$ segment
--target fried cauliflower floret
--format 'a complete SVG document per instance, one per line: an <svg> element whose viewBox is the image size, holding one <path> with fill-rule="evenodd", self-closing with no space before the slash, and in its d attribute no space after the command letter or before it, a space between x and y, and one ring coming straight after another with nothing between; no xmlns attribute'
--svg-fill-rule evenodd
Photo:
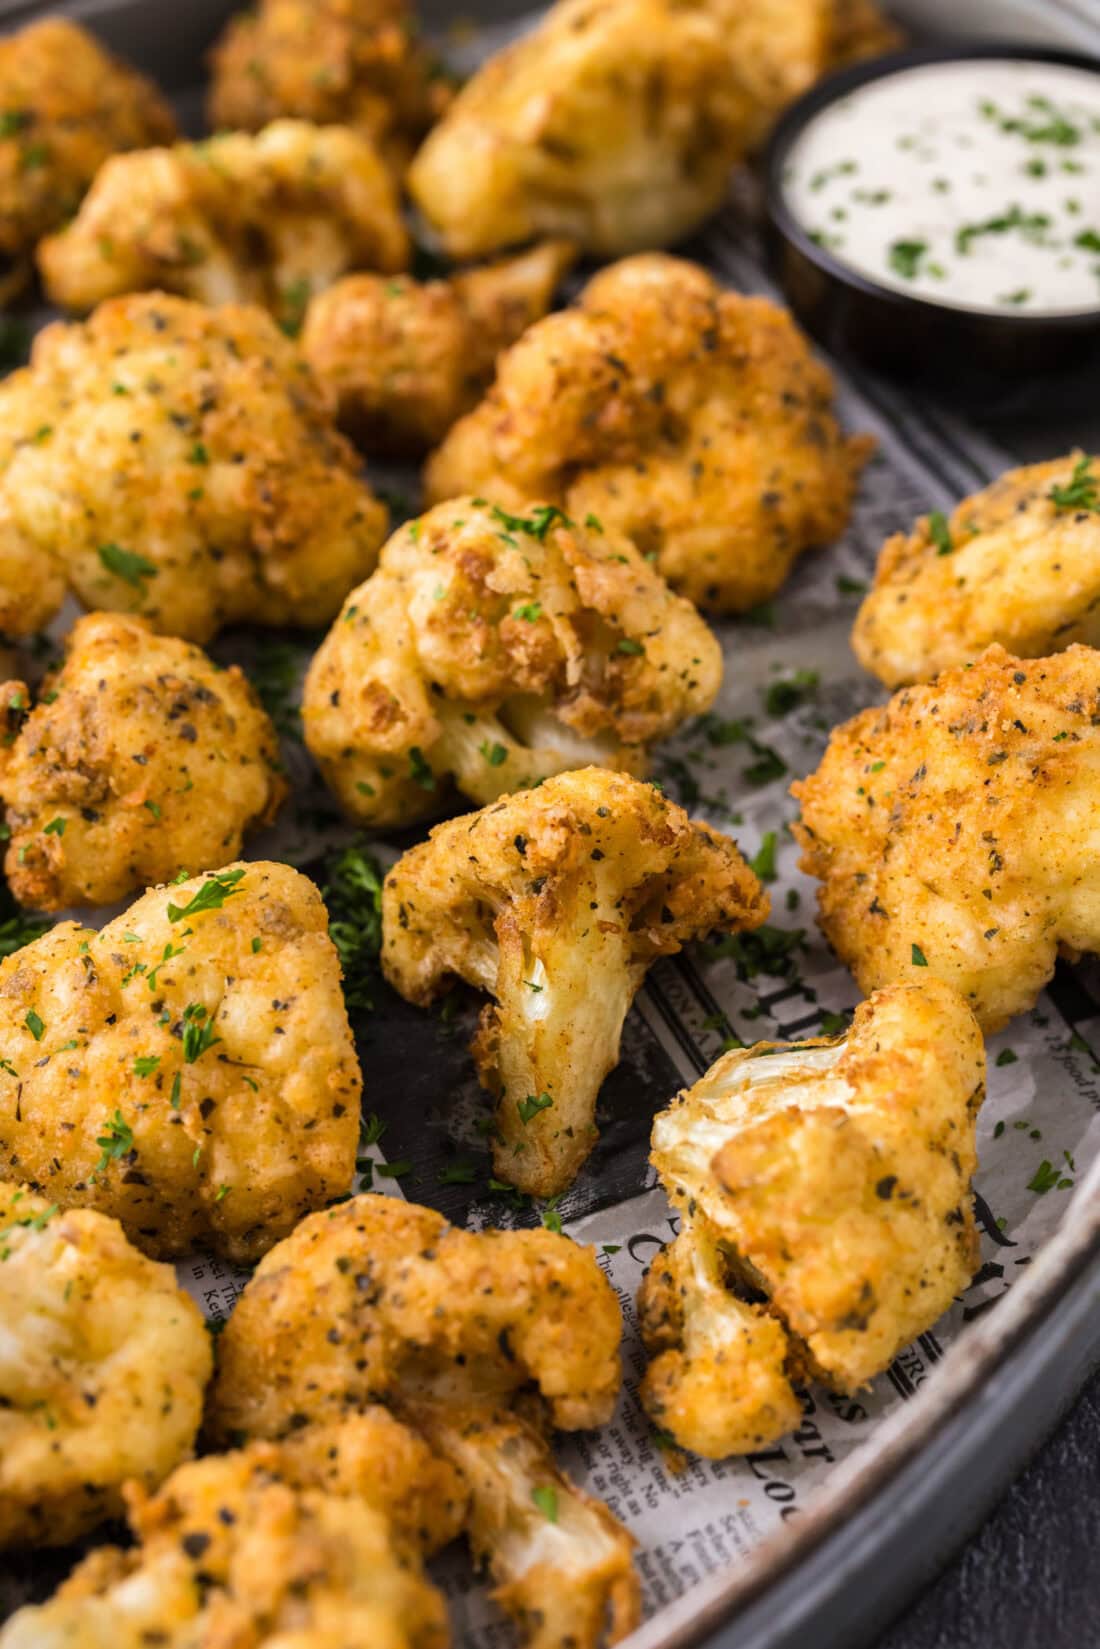
<svg viewBox="0 0 1100 1649"><path fill-rule="evenodd" d="M21 555L61 561L71 586L86 606L141 613L160 631L203 642L228 622L318 625L331 621L347 591L372 569L386 529L386 512L360 477L354 451L331 424L327 402L295 348L263 311L230 306L216 311L173 296L149 294L110 300L87 323L53 325L37 336L30 365L0 384L0 571L17 543ZM0 588L0 611L11 596Z"/></svg>
<svg viewBox="0 0 1100 1649"><path fill-rule="evenodd" d="M651 962L714 930L756 929L768 916L769 899L731 840L689 816L650 784L592 767L558 775L535 790L504 797L480 812L445 822L396 862L383 889L383 969L390 983L409 1001L425 1005L456 977L490 994L472 1050L482 1084L497 1097L494 1171L528 1193L554 1196L571 1184L598 1136L594 1117L599 1087L618 1060L622 1024Z"/></svg>
<svg viewBox="0 0 1100 1649"><path fill-rule="evenodd" d="M420 455L440 441L460 416L472 409L491 381L497 356L548 311L556 286L574 261L575 249L567 242L550 240L518 256L427 283L368 274L349 275L312 300L306 315L300 343L314 374L336 401L338 421L365 451L399 455Z"/></svg>
<svg viewBox="0 0 1100 1649"><path fill-rule="evenodd" d="M254 136L236 132L169 148L152 149L115 157L103 166L72 224L40 244L37 255L48 297L63 308L86 311L109 297L157 288L210 304L255 303L268 307L289 331L298 329L309 298L355 267L394 271L406 267L409 247L393 177L368 139L345 126L318 127L304 121L280 120Z"/></svg>
<svg viewBox="0 0 1100 1649"><path fill-rule="evenodd" d="M205 1246L242 1264L252 1261L286 1233L303 1214L349 1189L359 1123L360 1076L341 993L339 961L327 931L326 910L313 883L287 866L259 861L151 890L98 933L63 922L0 964L0 1165L61 1205L94 1207L119 1219L131 1240L155 1257L175 1257Z"/></svg>
<svg viewBox="0 0 1100 1649"><path fill-rule="evenodd" d="M741 1297L724 1245L702 1215L694 1215L646 1272L638 1297L641 1333L651 1359L640 1390L641 1401L654 1424L685 1448L712 1459L752 1452L799 1426L803 1408L792 1386L792 1347L784 1326L758 1304Z"/></svg>
<svg viewBox="0 0 1100 1649"><path fill-rule="evenodd" d="M211 54L212 82L208 108L211 129L236 128L255 131L284 114L326 125L349 125L376 143L395 170L405 167L418 140L445 108L451 96L450 86L434 56L418 36L417 23L406 0L261 0L258 6L233 17Z"/></svg>
<svg viewBox="0 0 1100 1649"><path fill-rule="evenodd" d="M0 496L0 636L13 637L29 636L45 628L57 614L65 598L66 576L63 562L49 546L37 544L23 534L16 522L8 502Z"/></svg>
<svg viewBox="0 0 1100 1649"><path fill-rule="evenodd" d="M397 1544L383 1514L359 1500L300 1486L283 1450L263 1444L228 1455L208 1458L180 1467L153 1498L130 1493L130 1519L139 1544L129 1550L107 1547L91 1553L46 1605L21 1611L0 1632L1 1649L197 1649L237 1649L342 1649L353 1644L376 1649L446 1649L450 1641L443 1598L425 1577L417 1557Z"/></svg>
<svg viewBox="0 0 1100 1649"><path fill-rule="evenodd" d="M851 1393L887 1366L902 1347L933 1323L970 1280L979 1261L969 1184L977 1164L973 1125L984 1093L985 1047L973 1015L953 987L933 981L885 989L859 1006L851 1029L839 1038L729 1052L654 1121L652 1161L685 1222L684 1231L643 1288L642 1321L651 1348L659 1351L641 1391L651 1414L685 1446L706 1454L750 1451L797 1425L801 1406L783 1378L796 1368L815 1375L835 1390ZM738 1286L764 1296L771 1318L735 1298Z"/></svg>
<svg viewBox="0 0 1100 1649"><path fill-rule="evenodd" d="M722 200L731 166L744 152L753 118L752 99L732 72L724 28L703 0L558 0L529 34L495 54L466 84L417 154L407 178L413 198L451 256L473 258L544 235L566 235L592 253L605 257L670 243L690 233Z"/></svg>
<svg viewBox="0 0 1100 1649"><path fill-rule="evenodd" d="M861 606L852 635L852 647L863 666L891 687L929 680L942 670L970 662L990 643L999 642L1020 658L1042 657L1076 642L1100 643L1100 478L1092 474L1093 459L1077 455L1009 471L986 489L962 501L947 520L940 513L920 518L912 535L896 534L884 544L872 589Z"/></svg>
<svg viewBox="0 0 1100 1649"><path fill-rule="evenodd" d="M583 529L551 506L529 504L516 515L480 500L460 497L403 527L385 546L377 572L351 595L311 664L303 696L304 738L348 814L368 825L404 823L439 810L448 780L477 804L589 762L641 773L646 767L646 745L710 706L721 682L720 645L690 603L674 594L630 542L591 523Z"/></svg>
<svg viewBox="0 0 1100 1649"><path fill-rule="evenodd" d="M102 163L114 153L175 139L175 120L151 82L110 54L84 28L58 17L33 24L0 40L0 296L6 300L23 284L30 267L29 255L37 239L72 216Z"/></svg>
<svg viewBox="0 0 1100 1649"><path fill-rule="evenodd" d="M832 414L832 375L816 360L788 314L765 299L725 291L698 265L656 254L628 259L596 274L576 307L538 321L500 360L495 384L478 407L457 423L426 466L427 493L435 501L470 490L511 508L531 497L548 498L581 522L590 514L649 553L668 582L701 606L720 612L744 611L776 593L801 552L834 538L845 524L869 439L843 437Z"/></svg>
<svg viewBox="0 0 1100 1649"><path fill-rule="evenodd" d="M900 980L946 979L965 996L986 1033L1031 1007L1062 953L1072 956L1100 950L1100 888L1093 842L1094 792L1100 753L1100 653L1076 644L1052 659L1019 660L994 645L970 667L946 671L932 683L900 691L882 708L868 709L835 730L818 771L791 789L803 808L794 832L803 849L802 867L819 879L819 920L827 940L866 992Z"/></svg>
<svg viewBox="0 0 1100 1649"><path fill-rule="evenodd" d="M67 1543L122 1509L121 1484L134 1479L153 1489L190 1452L197 1431L212 1359L200 1312L177 1285L171 1269L147 1259L129 1244L117 1222L93 1211L64 1211L26 1189L0 1180L0 1547Z"/></svg>
<svg viewBox="0 0 1100 1649"><path fill-rule="evenodd" d="M154 634L144 619L95 613L79 620L67 638L65 662L32 710L30 690L20 681L0 686L12 743L0 743L0 789L9 835L4 871L18 901L36 909L57 910L73 904L111 904L137 888L237 858L246 830L272 820L286 792L274 728L239 668L219 669L195 645Z"/></svg>
<svg viewBox="0 0 1100 1649"><path fill-rule="evenodd" d="M638 1622L638 1588L630 1563L631 1540L604 1506L581 1493L557 1468L539 1412L567 1430L595 1426L610 1418L619 1389L621 1321L617 1301L591 1252L546 1229L471 1233L453 1228L432 1210L368 1193L305 1221L260 1263L222 1335L207 1421L213 1436L294 1437L295 1443L380 1401L394 1407L458 1473L470 1496L467 1530L475 1555L486 1560L498 1587L496 1599L518 1621L525 1643L540 1649L596 1649L607 1621L612 1642Z"/></svg>

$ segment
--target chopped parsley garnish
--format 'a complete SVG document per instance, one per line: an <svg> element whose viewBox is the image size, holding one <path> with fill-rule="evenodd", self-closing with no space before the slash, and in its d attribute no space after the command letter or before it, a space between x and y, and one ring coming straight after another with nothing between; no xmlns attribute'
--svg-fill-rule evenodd
<svg viewBox="0 0 1100 1649"><path fill-rule="evenodd" d="M60 837L64 835L68 820L62 816L54 816L44 828L44 834L52 834Z"/></svg>
<svg viewBox="0 0 1100 1649"><path fill-rule="evenodd" d="M120 1110L116 1109L113 1117L106 1126L104 1134L97 1137L95 1142L100 1148L102 1154L96 1166L95 1173L105 1172L112 1160L117 1160L127 1155L133 1148L133 1135L131 1127L125 1121Z"/></svg>
<svg viewBox="0 0 1100 1649"><path fill-rule="evenodd" d="M503 764L507 758L508 754L506 747L498 742L491 743L487 740L479 744L479 752L491 767L497 767Z"/></svg>
<svg viewBox="0 0 1100 1649"><path fill-rule="evenodd" d="M1062 1189L1071 1187L1073 1182L1063 1177L1063 1169L1044 1158L1026 1188L1042 1196L1054 1188Z"/></svg>
<svg viewBox="0 0 1100 1649"><path fill-rule="evenodd" d="M978 222L965 225L958 229L955 236L956 251L964 255L968 254L975 239L984 235L1005 233L1018 228L1029 240L1041 240L1042 232L1050 226L1050 219L1047 214L1035 212L1026 214L1018 204L1014 204L1007 211Z"/></svg>
<svg viewBox="0 0 1100 1649"><path fill-rule="evenodd" d="M735 961L738 978L748 983L760 975L793 981L797 976L797 953L805 947L805 929L785 930L766 924L752 932L726 935L716 942L705 947L707 959L729 958Z"/></svg>
<svg viewBox="0 0 1100 1649"><path fill-rule="evenodd" d="M301 742L302 734L298 696L300 669L299 655L295 648L287 642L264 637L256 646L252 662L247 672L250 681L279 734L286 738Z"/></svg>
<svg viewBox="0 0 1100 1649"><path fill-rule="evenodd" d="M1047 495L1058 511L1079 511L1100 512L1100 484L1092 471L1092 457L1083 455L1075 464L1069 483L1063 486L1055 485Z"/></svg>
<svg viewBox="0 0 1100 1649"><path fill-rule="evenodd" d="M531 1495L532 1501L545 1518L552 1523L556 1523L558 1519L558 1496L556 1488L551 1485L541 1485L534 1488Z"/></svg>
<svg viewBox="0 0 1100 1649"><path fill-rule="evenodd" d="M178 906L170 902L167 907L167 915L170 922L175 923L183 919L208 911L222 908L227 900L240 891L239 884L247 873L243 869L214 873L207 878L184 906Z"/></svg>
<svg viewBox="0 0 1100 1649"><path fill-rule="evenodd" d="M759 850L750 863L752 869L762 881L770 882L777 880L776 860L777 832L773 830L768 832L763 836Z"/></svg>
<svg viewBox="0 0 1100 1649"><path fill-rule="evenodd" d="M921 260L928 251L927 242L919 240L897 240L891 244L888 254L889 267L896 273L906 279L914 279L918 274Z"/></svg>
<svg viewBox="0 0 1100 1649"><path fill-rule="evenodd" d="M24 1023L36 1041L41 1041L46 1029L44 1022L35 1010L31 1009L25 1015Z"/></svg>
<svg viewBox="0 0 1100 1649"><path fill-rule="evenodd" d="M529 1095L517 1102L517 1110L522 1123L527 1126L538 1113L552 1107L554 1102L550 1095L544 1092L537 1096Z"/></svg>
<svg viewBox="0 0 1100 1649"><path fill-rule="evenodd" d="M406 1159L402 1159L391 1163L384 1164L378 1163L374 1164L374 1172L380 1177L400 1179L410 1173L414 1166L413 1161Z"/></svg>
<svg viewBox="0 0 1100 1649"><path fill-rule="evenodd" d="M775 680L762 690L765 709L769 715L776 717L785 716L806 701L816 690L820 681L819 672L809 669L798 669L791 676Z"/></svg>
<svg viewBox="0 0 1100 1649"><path fill-rule="evenodd" d="M427 791L433 791L436 787L436 777L430 765L425 758L419 746L414 745L410 749L408 755L410 774L413 780L423 789Z"/></svg>
<svg viewBox="0 0 1100 1649"><path fill-rule="evenodd" d="M640 656L645 654L645 646L633 638L623 637L618 640L615 649L617 653L629 656Z"/></svg>
<svg viewBox="0 0 1100 1649"><path fill-rule="evenodd" d="M522 605L516 608L513 617L531 623L536 622L542 615L542 606L540 602L534 601Z"/></svg>
<svg viewBox="0 0 1100 1649"><path fill-rule="evenodd" d="M437 1171L437 1182L442 1185L451 1184L470 1184L475 1183L478 1171L476 1164L460 1161L456 1161L445 1165Z"/></svg>
<svg viewBox="0 0 1100 1649"><path fill-rule="evenodd" d="M1012 1049L1007 1048L1002 1050L998 1055L995 1062L997 1067L1003 1067L1008 1066L1017 1062L1018 1057Z"/></svg>
<svg viewBox="0 0 1100 1649"><path fill-rule="evenodd" d="M192 1064L213 1046L222 1040L214 1033L213 1020L205 1006L199 1003L191 1003L185 1008L183 1016L183 1056L185 1063Z"/></svg>
<svg viewBox="0 0 1100 1649"><path fill-rule="evenodd" d="M951 554L955 547L952 538L948 521L943 512L937 510L931 512L928 517L928 530L930 539L936 547L938 556L945 556Z"/></svg>
<svg viewBox="0 0 1100 1649"><path fill-rule="evenodd" d="M150 1056L139 1056L134 1060L133 1069L134 1074L139 1077L148 1077L156 1071L160 1062L160 1056L154 1055Z"/></svg>
<svg viewBox="0 0 1100 1649"><path fill-rule="evenodd" d="M913 943L911 947L911 959L912 965L922 967L928 967L927 959L919 944Z"/></svg>
<svg viewBox="0 0 1100 1649"><path fill-rule="evenodd" d="M128 551L113 543L98 545L98 556L104 567L113 575L120 578L138 590L143 588L142 580L156 576L159 570L156 564L137 553Z"/></svg>
<svg viewBox="0 0 1100 1649"><path fill-rule="evenodd" d="M383 873L376 860L359 844L353 843L339 853L322 879L322 895L329 913L329 933L338 953L344 974L344 992L348 1007L355 1011L368 1012L374 1007L373 989L378 973L377 961L381 945L381 908Z"/></svg>
<svg viewBox="0 0 1100 1649"><path fill-rule="evenodd" d="M543 1227L557 1234L562 1234L563 1224L558 1208L559 1196L547 1200L540 1211L540 1217Z"/></svg>
<svg viewBox="0 0 1100 1649"><path fill-rule="evenodd" d="M556 505L544 505L536 508L527 517L513 515L494 504L489 507L492 517L509 532L525 534L543 542L555 522L570 528L574 522Z"/></svg>

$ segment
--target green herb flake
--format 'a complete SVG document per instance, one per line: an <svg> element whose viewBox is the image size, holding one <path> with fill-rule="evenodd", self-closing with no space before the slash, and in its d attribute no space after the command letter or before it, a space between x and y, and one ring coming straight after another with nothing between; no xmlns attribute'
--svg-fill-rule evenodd
<svg viewBox="0 0 1100 1649"><path fill-rule="evenodd" d="M36 1041L41 1041L45 1032L45 1023L34 1009L29 1009L25 1015L24 1024Z"/></svg>
<svg viewBox="0 0 1100 1649"><path fill-rule="evenodd" d="M953 542L947 517L939 510L930 512L928 519L928 530L930 539L936 547L938 556L945 556L951 554L955 547Z"/></svg>
<svg viewBox="0 0 1100 1649"><path fill-rule="evenodd" d="M558 1519L558 1496L556 1488L551 1485L539 1485L532 1490L531 1497L533 1502L537 1508L550 1523L556 1523Z"/></svg>
<svg viewBox="0 0 1100 1649"><path fill-rule="evenodd" d="M168 920L172 923L212 910L221 909L230 897L242 890L238 887L247 872L242 868L230 871L218 872L207 877L185 905L178 906L170 902L167 907Z"/></svg>
<svg viewBox="0 0 1100 1649"><path fill-rule="evenodd" d="M913 943L911 947L911 959L912 965L922 967L928 967L927 959L919 944Z"/></svg>
<svg viewBox="0 0 1100 1649"><path fill-rule="evenodd" d="M552 1107L554 1102L550 1095L544 1092L537 1096L529 1095L517 1102L517 1110L522 1123L526 1127L538 1113Z"/></svg>
<svg viewBox="0 0 1100 1649"><path fill-rule="evenodd" d="M128 551L113 543L98 545L98 554L100 561L107 571L140 591L144 588L142 580L157 576L159 570L156 564L137 553Z"/></svg>

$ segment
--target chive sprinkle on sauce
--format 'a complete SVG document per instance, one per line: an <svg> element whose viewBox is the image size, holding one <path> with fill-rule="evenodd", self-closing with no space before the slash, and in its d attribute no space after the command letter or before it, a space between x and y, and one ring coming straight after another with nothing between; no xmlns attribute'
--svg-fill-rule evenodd
<svg viewBox="0 0 1100 1649"><path fill-rule="evenodd" d="M952 307L995 313L1050 315L1100 309L1100 75L1068 65L991 57L914 66L858 87L815 115L792 147L782 182L787 205L815 242L876 284Z"/></svg>

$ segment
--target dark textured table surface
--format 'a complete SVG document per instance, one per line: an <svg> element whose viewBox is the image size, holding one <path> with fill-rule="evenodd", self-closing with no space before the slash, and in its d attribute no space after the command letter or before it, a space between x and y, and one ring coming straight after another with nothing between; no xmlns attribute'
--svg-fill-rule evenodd
<svg viewBox="0 0 1100 1649"><path fill-rule="evenodd" d="M1100 1644L1100 1378L1099 1374L974 1538L950 1566L880 1640L875 1649L1091 1649Z"/></svg>

